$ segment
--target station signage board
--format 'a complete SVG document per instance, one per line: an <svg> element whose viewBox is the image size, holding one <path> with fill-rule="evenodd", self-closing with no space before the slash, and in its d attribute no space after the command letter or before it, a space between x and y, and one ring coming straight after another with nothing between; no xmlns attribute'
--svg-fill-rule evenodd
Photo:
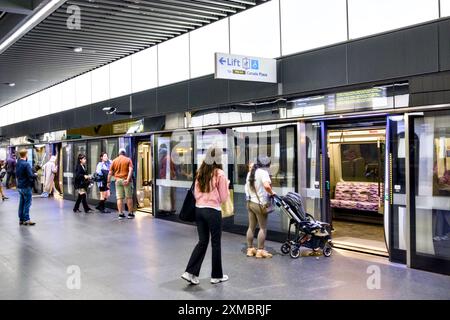
<svg viewBox="0 0 450 320"><path fill-rule="evenodd" d="M277 83L277 75L276 60L264 58L220 53L215 53L215 79L221 79L251 81L262 82Z"/></svg>

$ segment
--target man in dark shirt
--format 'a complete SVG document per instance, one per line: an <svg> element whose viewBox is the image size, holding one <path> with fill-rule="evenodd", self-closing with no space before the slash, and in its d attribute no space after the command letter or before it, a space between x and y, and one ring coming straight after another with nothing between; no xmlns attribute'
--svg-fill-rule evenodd
<svg viewBox="0 0 450 320"><path fill-rule="evenodd" d="M16 175L15 177L16 168L16 158L15 154L13 154L7 159L6 164L6 170L7 174L6 179L6 188L8 189L12 186L11 184L11 182L14 186L15 184Z"/></svg>
<svg viewBox="0 0 450 320"><path fill-rule="evenodd" d="M27 161L27 150L23 149L19 153L20 158L17 163L16 167L17 187L18 191L20 195L20 201L18 213L19 217L19 224L22 225L32 226L36 224L30 220L29 213L31 205L32 199L32 189L34 181L36 175L32 173L31 165Z"/></svg>

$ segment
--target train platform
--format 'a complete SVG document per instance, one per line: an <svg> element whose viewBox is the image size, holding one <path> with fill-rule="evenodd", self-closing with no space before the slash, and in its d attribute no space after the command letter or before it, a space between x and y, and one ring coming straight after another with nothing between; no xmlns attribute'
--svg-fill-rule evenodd
<svg viewBox="0 0 450 320"><path fill-rule="evenodd" d="M10 199L0 203L0 299L163 299L254 300L277 299L325 300L336 299L450 299L450 276L410 269L404 266L391 263L385 258L367 255L336 249L330 258L319 256L306 256L295 259L280 254L280 243L268 241L267 246L270 251L275 253L272 259L258 259L245 257L245 236L223 232L222 245L223 272L230 276L230 281L216 285L210 284L211 252L209 247L200 276L200 284L195 287L180 279L197 239L197 232L193 226L157 219L148 214L138 213L135 220L117 220L117 214L72 213L73 202L60 199L33 198L31 217L37 224L33 226L19 226L17 216L18 198L15 190L7 190Z"/></svg>

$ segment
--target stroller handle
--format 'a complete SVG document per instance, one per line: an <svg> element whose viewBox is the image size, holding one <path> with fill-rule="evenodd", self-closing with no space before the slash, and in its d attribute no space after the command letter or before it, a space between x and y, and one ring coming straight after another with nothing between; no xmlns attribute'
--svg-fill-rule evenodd
<svg viewBox="0 0 450 320"><path fill-rule="evenodd" d="M273 194L271 197L273 198L278 206L285 205L285 204L282 198L276 194ZM306 216L311 218L312 220L312 221L316 222L316 219L310 214L306 212L305 211Z"/></svg>
<svg viewBox="0 0 450 320"><path fill-rule="evenodd" d="M274 194L270 196L272 197L276 200L280 202L282 201L281 197L276 194Z"/></svg>

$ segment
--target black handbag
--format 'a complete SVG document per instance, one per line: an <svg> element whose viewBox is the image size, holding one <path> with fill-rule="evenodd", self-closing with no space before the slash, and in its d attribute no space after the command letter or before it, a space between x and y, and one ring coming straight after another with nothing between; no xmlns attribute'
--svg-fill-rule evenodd
<svg viewBox="0 0 450 320"><path fill-rule="evenodd" d="M193 222L196 220L195 209L196 202L194 194L195 182L196 181L194 181L190 189L188 190L179 215L180 220L188 222Z"/></svg>

